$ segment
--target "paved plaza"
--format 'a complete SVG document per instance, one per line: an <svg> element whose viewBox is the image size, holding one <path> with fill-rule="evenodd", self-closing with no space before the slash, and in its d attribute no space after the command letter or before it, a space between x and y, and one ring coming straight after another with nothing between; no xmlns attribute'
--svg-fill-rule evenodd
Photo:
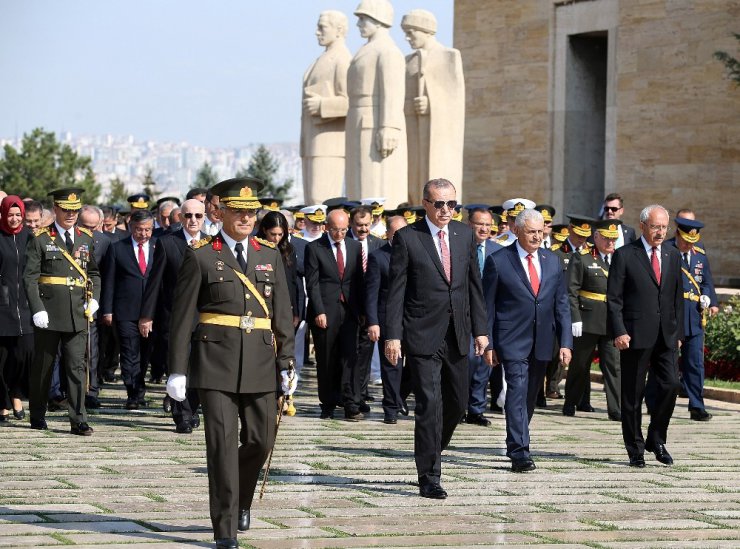
<svg viewBox="0 0 740 549"><path fill-rule="evenodd" d="M607 420L605 398L595 384L592 400L597 412L565 418L558 403L537 412L533 421L533 447L537 470L527 474L512 474L504 454L504 419L492 414L492 428L460 425L444 458L442 483L451 496L441 502L418 497L413 457L413 415L386 426L377 400L367 421L319 420L313 369L306 368L307 379L296 397L298 415L282 420L266 496L253 506L252 530L238 537L242 548L478 547L639 548L659 547L738 548L740 539L740 405L709 400L708 409L716 416L708 424L689 421L685 400L680 400L669 432L668 446L677 465L665 468L646 453L647 468L640 470L628 468L619 424ZM105 407L90 417L96 433L90 438L70 436L66 413L49 414L49 432L31 431L25 419L0 428L0 547L73 545L77 547L133 548L211 547L203 430L199 428L191 435L177 435L172 420L161 411L162 385L149 391L150 408L137 412L124 411L125 392L121 383L106 385L102 400ZM372 387L376 399L380 398L380 387Z"/></svg>

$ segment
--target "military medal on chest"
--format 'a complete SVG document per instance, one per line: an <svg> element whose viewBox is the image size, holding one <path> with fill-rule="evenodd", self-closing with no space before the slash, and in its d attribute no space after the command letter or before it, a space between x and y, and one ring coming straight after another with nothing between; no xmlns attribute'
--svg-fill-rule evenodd
<svg viewBox="0 0 740 549"><path fill-rule="evenodd" d="M218 271L223 271L224 269L224 262L220 260L217 260L215 264L217 272Z"/></svg>

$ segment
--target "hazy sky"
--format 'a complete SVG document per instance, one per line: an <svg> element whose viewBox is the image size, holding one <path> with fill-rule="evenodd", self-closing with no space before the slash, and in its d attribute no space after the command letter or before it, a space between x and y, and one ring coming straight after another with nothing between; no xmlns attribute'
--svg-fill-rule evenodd
<svg viewBox="0 0 740 549"><path fill-rule="evenodd" d="M322 51L314 35L318 14L324 9L339 9L350 17L348 44L353 54L362 44L352 13L360 0L0 0L0 137L14 137L39 126L51 131L70 131L76 134L133 134L138 140L182 141L210 147L243 145L259 142L295 142L299 140L301 84L304 71ZM425 8L436 14L439 23L438 38L443 44L452 45L453 0L396 0L393 35L405 55L411 51L398 25L403 14L414 8Z"/></svg>

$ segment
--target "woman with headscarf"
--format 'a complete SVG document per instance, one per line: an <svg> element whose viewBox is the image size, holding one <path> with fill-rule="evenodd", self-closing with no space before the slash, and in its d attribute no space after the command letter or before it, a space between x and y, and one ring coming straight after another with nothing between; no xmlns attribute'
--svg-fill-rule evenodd
<svg viewBox="0 0 740 549"><path fill-rule="evenodd" d="M11 409L15 419L23 419L25 415L21 399L28 386L28 368L31 362L33 353L33 329L30 311L22 278L26 262L26 250L28 241L33 238L32 232L24 226L25 206L19 196L11 195L4 197L0 203L0 422L8 422Z"/></svg>

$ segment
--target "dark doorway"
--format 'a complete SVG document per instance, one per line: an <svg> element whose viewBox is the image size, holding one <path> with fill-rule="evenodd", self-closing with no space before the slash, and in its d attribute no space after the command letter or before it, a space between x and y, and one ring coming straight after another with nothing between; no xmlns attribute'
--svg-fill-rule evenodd
<svg viewBox="0 0 740 549"><path fill-rule="evenodd" d="M607 67L608 35L605 31L568 36L566 59L566 113L564 131L565 142L564 171L564 204L567 212L596 216L605 194L604 174L605 169Z"/></svg>

